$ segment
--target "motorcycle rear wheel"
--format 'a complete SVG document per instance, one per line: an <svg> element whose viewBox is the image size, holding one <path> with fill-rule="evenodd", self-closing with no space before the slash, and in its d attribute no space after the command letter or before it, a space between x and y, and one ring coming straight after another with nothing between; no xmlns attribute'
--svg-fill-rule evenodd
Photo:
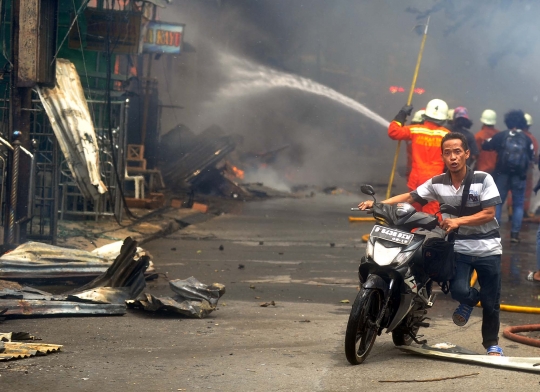
<svg viewBox="0 0 540 392"><path fill-rule="evenodd" d="M346 330L345 339L345 353L348 361L353 365L361 364L368 356L374 344L378 332L375 324L382 307L382 297L380 291L376 289L362 289L357 295L351 310Z"/></svg>

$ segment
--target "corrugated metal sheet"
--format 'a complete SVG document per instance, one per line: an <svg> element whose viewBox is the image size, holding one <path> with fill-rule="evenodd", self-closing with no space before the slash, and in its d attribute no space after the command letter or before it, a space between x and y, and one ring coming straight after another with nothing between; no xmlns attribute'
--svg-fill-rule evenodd
<svg viewBox="0 0 540 392"><path fill-rule="evenodd" d="M176 294L173 298L169 297L156 297L150 294L145 293L133 301L126 301L127 305L134 308L141 308L150 312L162 311L182 314L189 317L202 318L207 316L216 309L219 299L225 292L225 286L216 282L211 285L205 285L193 277L183 280L175 280L169 282L171 288Z"/></svg>
<svg viewBox="0 0 540 392"><path fill-rule="evenodd" d="M0 257L0 279L5 279L25 281L55 279L92 279L106 272L120 252L122 242L120 241L94 250L90 252L66 248L35 242L28 242L5 254ZM137 248L137 256L141 257L147 253L141 248ZM148 276L156 273L152 266L145 271Z"/></svg>
<svg viewBox="0 0 540 392"><path fill-rule="evenodd" d="M111 267L103 274L87 284L79 288L74 292L69 293L67 300L80 300L104 303L119 303L123 304L127 299L135 299L144 289L146 285L144 274L149 265L149 256L136 257L137 249L137 242L129 237L124 240L120 253L116 258Z"/></svg>
<svg viewBox="0 0 540 392"><path fill-rule="evenodd" d="M13 299L9 300L0 300L0 308L7 309L7 312L3 315L10 318L17 317L56 316L62 315L65 316L75 315L80 316L106 315L122 315L126 313L126 306L123 304L96 304L80 302L62 301L26 300L20 300Z"/></svg>
<svg viewBox="0 0 540 392"><path fill-rule="evenodd" d="M60 351L63 346L61 345L50 344L30 343L6 342L0 342L0 361L4 361L27 358L34 356L41 356Z"/></svg>
<svg viewBox="0 0 540 392"><path fill-rule="evenodd" d="M94 199L107 191L105 184L101 181L98 146L95 131L79 76L74 66L70 61L63 59L57 59L56 72L56 88L37 88L41 100L61 149L66 159L71 172L82 194L89 199Z"/></svg>

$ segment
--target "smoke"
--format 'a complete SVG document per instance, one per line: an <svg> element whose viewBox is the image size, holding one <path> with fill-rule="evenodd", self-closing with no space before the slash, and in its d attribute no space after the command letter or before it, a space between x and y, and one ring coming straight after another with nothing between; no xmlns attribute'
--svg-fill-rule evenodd
<svg viewBox="0 0 540 392"><path fill-rule="evenodd" d="M230 133L244 136L243 152L261 153L285 147L269 165L285 184L304 182L333 185L339 182L368 181L384 182L388 178L396 143L388 139L383 123L391 119L405 102L416 61L421 38L412 30L419 20L431 14L430 26L417 84L426 94L413 96L413 107L420 110L432 98L445 99L450 107L465 106L476 125L482 111L487 108L497 110L500 120L509 108L519 108L540 119L537 85L540 81L535 65L540 59L536 18L540 5L533 2L510 2L506 0L420 0L361 2L350 0L295 2L288 0L231 0L216 2L196 0L180 0L169 5L162 17L168 21L186 24L185 40L195 48L195 52L182 54L172 65L168 79L160 78L160 85L171 90L160 96L164 104L179 105L185 108L176 112L178 120L198 132L215 123ZM163 130L174 128L177 120L164 109ZM381 117L368 119L369 113L354 107L360 103ZM389 86L404 86L405 93L390 94Z"/></svg>

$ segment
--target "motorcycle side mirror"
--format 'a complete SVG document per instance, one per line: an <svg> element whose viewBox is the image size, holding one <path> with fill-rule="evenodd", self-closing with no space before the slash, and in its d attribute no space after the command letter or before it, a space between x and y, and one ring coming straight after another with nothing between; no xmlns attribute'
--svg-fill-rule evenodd
<svg viewBox="0 0 540 392"><path fill-rule="evenodd" d="M372 186L367 184L363 184L360 189L362 193L372 196L376 195L375 194L374 188Z"/></svg>
<svg viewBox="0 0 540 392"><path fill-rule="evenodd" d="M457 216L459 213L456 207L446 204L441 204L440 207L440 212L443 213Z"/></svg>

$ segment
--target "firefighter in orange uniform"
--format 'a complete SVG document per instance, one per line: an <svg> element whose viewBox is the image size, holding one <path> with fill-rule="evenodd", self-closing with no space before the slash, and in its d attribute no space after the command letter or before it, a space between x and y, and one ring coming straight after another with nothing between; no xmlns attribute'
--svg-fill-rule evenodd
<svg viewBox="0 0 540 392"><path fill-rule="evenodd" d="M389 137L394 140L411 140L412 162L412 166L407 185L410 191L414 190L420 185L434 176L442 173L444 169L444 164L441 157L441 140L449 131L443 125L447 119L448 105L443 100L437 99L433 99L427 105L425 111L423 124L415 124L404 126L407 116L411 114L413 108L410 106L404 106L389 125L388 132ZM426 206L415 205L416 209L424 212L433 214L439 211L439 206L437 202L429 202Z"/></svg>
<svg viewBox="0 0 540 392"><path fill-rule="evenodd" d="M492 175L494 174L497 158L497 152L484 150L482 149L482 145L486 140L490 139L499 132L495 127L497 117L495 111L487 109L482 112L480 120L482 124L481 130L475 134L475 140L480 152L476 164L475 170L487 172Z"/></svg>

